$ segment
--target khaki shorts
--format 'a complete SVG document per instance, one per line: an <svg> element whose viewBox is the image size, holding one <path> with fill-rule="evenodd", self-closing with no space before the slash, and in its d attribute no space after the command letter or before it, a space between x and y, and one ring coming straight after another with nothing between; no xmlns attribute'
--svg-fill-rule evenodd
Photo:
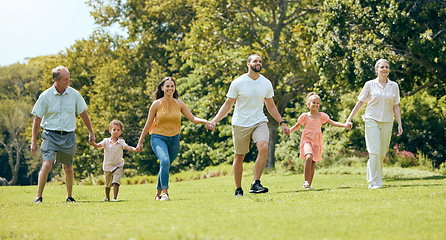
<svg viewBox="0 0 446 240"><path fill-rule="evenodd" d="M232 130L234 146L234 152L237 154L245 154L249 152L250 139L252 138L255 145L259 141L263 140L264 141L269 142L269 131L268 127L267 122L261 122L249 127L232 126Z"/></svg>
<svg viewBox="0 0 446 240"><path fill-rule="evenodd" d="M114 182L119 185L120 185L120 180L122 175L123 167L117 167L115 170L111 171L106 171L104 172L105 180L105 187L110 188Z"/></svg>

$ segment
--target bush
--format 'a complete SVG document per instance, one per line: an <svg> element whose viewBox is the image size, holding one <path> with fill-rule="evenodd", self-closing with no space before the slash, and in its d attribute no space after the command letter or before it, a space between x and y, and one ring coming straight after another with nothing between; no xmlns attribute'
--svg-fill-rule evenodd
<svg viewBox="0 0 446 240"><path fill-rule="evenodd" d="M446 162L444 162L440 165L439 170L439 171L441 174L446 176Z"/></svg>
<svg viewBox="0 0 446 240"><path fill-rule="evenodd" d="M385 163L392 165L396 165L405 168L417 166L419 165L418 159L415 155L414 153L404 150L400 150L400 146L401 145L397 144L393 147L394 150L389 152L387 157Z"/></svg>

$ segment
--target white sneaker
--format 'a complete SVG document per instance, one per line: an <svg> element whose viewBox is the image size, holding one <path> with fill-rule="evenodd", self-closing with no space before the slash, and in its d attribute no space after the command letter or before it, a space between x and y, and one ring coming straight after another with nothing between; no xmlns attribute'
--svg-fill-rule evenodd
<svg viewBox="0 0 446 240"><path fill-rule="evenodd" d="M110 201L109 198L105 198L101 201L106 202Z"/></svg>
<svg viewBox="0 0 446 240"><path fill-rule="evenodd" d="M113 202L117 202L119 200L115 199L110 200Z"/></svg>
<svg viewBox="0 0 446 240"><path fill-rule="evenodd" d="M170 201L169 196L167 194L163 193L161 196L160 200L163 201Z"/></svg>
<svg viewBox="0 0 446 240"><path fill-rule="evenodd" d="M371 184L369 187L369 189L379 189L383 187L376 185L374 185L372 186Z"/></svg>
<svg viewBox="0 0 446 240"><path fill-rule="evenodd" d="M303 185L303 189L304 188L308 190L312 190L313 189L308 182L309 181L305 181Z"/></svg>

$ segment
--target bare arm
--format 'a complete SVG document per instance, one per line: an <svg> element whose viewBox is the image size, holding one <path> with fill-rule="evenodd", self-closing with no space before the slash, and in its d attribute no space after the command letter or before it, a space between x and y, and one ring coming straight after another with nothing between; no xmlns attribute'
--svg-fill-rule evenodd
<svg viewBox="0 0 446 240"><path fill-rule="evenodd" d="M215 127L218 122L227 115L232 108L235 102L235 98L230 98L228 97L225 102L221 107L219 110L219 111L215 117L211 120L210 125L206 124L207 126L206 128L211 130L215 130Z"/></svg>
<svg viewBox="0 0 446 240"><path fill-rule="evenodd" d="M352 111L350 115L347 119L345 124L346 124L348 128L346 129L350 129L353 125L351 121L353 118L357 113L361 109L365 102L361 101L358 101Z"/></svg>
<svg viewBox="0 0 446 240"><path fill-rule="evenodd" d="M80 114L80 118L81 117L89 132L89 142L94 142L96 139L93 130L90 120L89 116L86 110Z"/></svg>
<svg viewBox="0 0 446 240"><path fill-rule="evenodd" d="M137 148L130 146L127 145L124 149L132 152L140 152Z"/></svg>
<svg viewBox="0 0 446 240"><path fill-rule="evenodd" d="M399 104L395 104L394 106L393 104L393 109L394 115L397 121L398 125L398 131L397 136L400 136L403 132L402 126L401 115Z"/></svg>
<svg viewBox="0 0 446 240"><path fill-rule="evenodd" d="M42 122L42 119L36 115L34 119L32 130L31 148L32 155L37 153L37 147L38 149L37 142L37 135L39 131L41 120Z"/></svg>
<svg viewBox="0 0 446 240"><path fill-rule="evenodd" d="M279 113L277 108L274 102L273 98L265 98L265 105L267 109L270 114L277 122L281 123L282 132L283 132L287 135L291 134L290 133L290 129L287 127Z"/></svg>
<svg viewBox="0 0 446 240"><path fill-rule="evenodd" d="M204 119L196 117L191 113L187 106L183 101L179 100L177 100L177 102L179 105L181 109L181 113L190 121L196 124L206 124L208 121Z"/></svg>
<svg viewBox="0 0 446 240"><path fill-rule="evenodd" d="M347 129L349 129L348 125L346 124L341 123L334 121L331 119L330 118L327 122L333 126L338 127L343 127Z"/></svg>
<svg viewBox="0 0 446 240"><path fill-rule="evenodd" d="M104 148L102 146L98 144L94 141L91 141L90 144L94 146L96 148Z"/></svg>
<svg viewBox="0 0 446 240"><path fill-rule="evenodd" d="M145 125L139 139L137 147L136 147L138 151L141 151L143 147L143 141L145 137L148 133L152 125L156 115L157 110L160 104L160 102L159 101L155 101L150 107L148 117Z"/></svg>
<svg viewBox="0 0 446 240"><path fill-rule="evenodd" d="M300 126L301 125L297 122L295 125L290 128L290 133L291 133L297 130Z"/></svg>

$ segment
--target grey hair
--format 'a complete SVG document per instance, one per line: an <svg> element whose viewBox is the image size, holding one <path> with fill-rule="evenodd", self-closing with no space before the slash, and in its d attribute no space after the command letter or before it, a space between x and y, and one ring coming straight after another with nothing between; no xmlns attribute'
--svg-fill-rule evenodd
<svg viewBox="0 0 446 240"><path fill-rule="evenodd" d="M61 71L63 70L67 70L65 71L69 72L67 67L60 65L52 69L52 75L53 79L55 79L59 80L60 79Z"/></svg>
<svg viewBox="0 0 446 240"><path fill-rule="evenodd" d="M380 63L385 62L390 65L389 61L385 59L380 59L376 62L375 67L376 70L378 68Z"/></svg>

